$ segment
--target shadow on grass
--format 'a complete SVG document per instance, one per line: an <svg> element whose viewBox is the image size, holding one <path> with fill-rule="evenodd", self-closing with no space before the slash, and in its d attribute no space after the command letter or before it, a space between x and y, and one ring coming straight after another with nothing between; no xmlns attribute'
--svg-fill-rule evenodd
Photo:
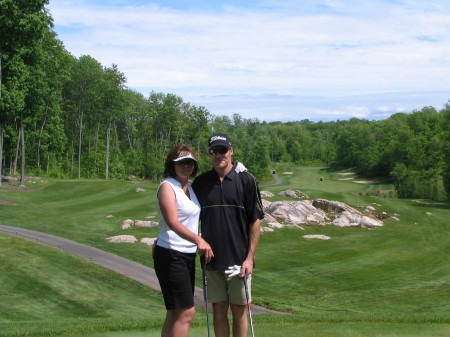
<svg viewBox="0 0 450 337"><path fill-rule="evenodd" d="M413 207L430 208L446 210L450 210L450 204L448 201L447 203L443 202L439 202L431 200L422 200L413 199Z"/></svg>

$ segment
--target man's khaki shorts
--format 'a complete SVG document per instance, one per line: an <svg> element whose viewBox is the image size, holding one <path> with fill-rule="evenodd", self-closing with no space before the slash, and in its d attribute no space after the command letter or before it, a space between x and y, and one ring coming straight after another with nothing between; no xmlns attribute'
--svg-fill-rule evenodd
<svg viewBox="0 0 450 337"><path fill-rule="evenodd" d="M233 277L229 281L227 280L228 276L224 271L213 271L207 270L208 301L211 303L221 302L226 301L232 304L243 305L247 304L246 296L245 292L244 279L238 275ZM251 280L252 278L250 274L247 278L248 292L251 301Z"/></svg>

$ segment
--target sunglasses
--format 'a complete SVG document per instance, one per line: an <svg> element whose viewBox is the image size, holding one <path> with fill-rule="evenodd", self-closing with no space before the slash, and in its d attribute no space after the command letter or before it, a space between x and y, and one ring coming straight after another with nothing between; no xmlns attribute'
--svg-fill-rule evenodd
<svg viewBox="0 0 450 337"><path fill-rule="evenodd" d="M228 148L222 147L220 148L214 148L209 150L209 152L211 155L222 154L220 155L226 154L229 150Z"/></svg>

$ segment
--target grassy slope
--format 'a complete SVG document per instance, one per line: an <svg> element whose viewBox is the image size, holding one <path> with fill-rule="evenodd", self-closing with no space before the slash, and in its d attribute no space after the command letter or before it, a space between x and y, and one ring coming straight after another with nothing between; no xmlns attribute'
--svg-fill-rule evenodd
<svg viewBox="0 0 450 337"><path fill-rule="evenodd" d="M110 271L102 267L53 248L46 247L20 238L11 237L0 233L0 240L0 306L0 336L7 336L14 331L19 336L24 336L31 331L38 331L48 336L47 329L53 332L77 327L79 324L92 325L97 329L99 325L116 325L115 321L121 320L125 317L132 320L154 318L160 322L165 311L160 294L139 283Z"/></svg>
<svg viewBox="0 0 450 337"><path fill-rule="evenodd" d="M343 201L353 206L378 204L377 210L398 214L401 221L387 220L385 227L370 231L356 228L308 227L303 231L296 229L285 229L263 234L258 251L254 287L254 302L297 313L282 318L254 317L257 324L266 326L265 331L288 329L280 335L288 335L289 326L307 321L334 322L401 322L444 322L450 311L448 302L450 277L448 225L450 221L449 204L422 201L418 204L408 200L387 199L360 195L364 192L391 188L382 184L365 185L339 180L340 176L317 167L279 166L275 167L277 172L294 171L293 176L283 175L283 185L262 187L275 193L288 188L300 189L311 196ZM73 283L73 270L88 270L99 268L77 258L67 257L55 264L60 255L50 248L23 248L33 244L1 237L2 256L18 256L17 259L2 260L0 267L0 322L25 319L38 321L53 317L99 317L102 323L111 326L107 330L118 325L135 329L152 323L134 322L134 317L141 317L156 308L159 313L163 312L160 295L147 291L144 303L137 299L135 294L120 276L104 271L92 271L90 280L81 272ZM157 229L120 230L120 222L125 218L142 219L149 215L156 215L155 202L155 185L97 181L59 181L44 189L27 193L10 191L0 194L0 198L23 206L0 206L0 223L40 230L72 239L151 265L148 247L142 244L108 244L104 238L119 234L135 234L138 238L156 236ZM94 288L101 285L96 297L76 297L75 303L70 302L74 294L82 293L81 288ZM39 283L38 293L32 285L38 273L43 280L57 275L59 287L45 282ZM306 240L301 237L306 234L325 234L332 237L330 241ZM111 300L110 294L122 293L122 298ZM101 306L94 305L94 298L102 298ZM35 302L36 292L46 299ZM136 193L136 187L143 187L147 192ZM117 279L121 281L112 288L109 283ZM96 282L103 274L109 281ZM117 323L116 317L121 317L123 323ZM317 176L325 177L324 181L318 181ZM110 219L105 217L110 214L115 216Z"/></svg>
<svg viewBox="0 0 450 337"><path fill-rule="evenodd" d="M398 213L401 221L388 219L385 226L370 231L357 228L306 227L305 231L286 229L262 235L261 247L267 247L258 251L258 272L255 276L255 290L263 293L268 302L280 309L287 308L295 312L352 312L379 315L405 314L415 316L444 315L450 313L450 303L442 298L450 298L449 232L450 214L448 204L422 201L418 203L407 200L387 199L369 196L360 196L359 192L367 190L368 186L346 181L339 181L339 176L330 172L320 172L325 181L315 179L316 167L303 167L297 175L288 176L286 184L273 190L282 190L288 187L302 190L313 198L322 197L346 202L353 206L378 204L377 211L385 211L391 214ZM333 237L328 241L312 241L301 238L306 234L323 234ZM278 167L277 172L294 171L295 167ZM263 291L264 285L270 281L271 286ZM377 185L381 190L389 186ZM256 283L256 278L265 280ZM277 248L282 241L282 249ZM290 296L283 296L283 291ZM327 193L319 192L326 189Z"/></svg>

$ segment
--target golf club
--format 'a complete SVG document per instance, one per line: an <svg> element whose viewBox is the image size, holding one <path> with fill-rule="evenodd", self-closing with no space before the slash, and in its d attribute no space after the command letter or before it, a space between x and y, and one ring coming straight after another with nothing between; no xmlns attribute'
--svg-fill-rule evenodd
<svg viewBox="0 0 450 337"><path fill-rule="evenodd" d="M201 257L201 266L203 273L203 289L205 304L206 315L207 321L207 325L208 337L210 337L210 323L208 305L208 289L206 272L204 259L205 258Z"/></svg>
<svg viewBox="0 0 450 337"><path fill-rule="evenodd" d="M249 294L248 290L247 279L247 275L244 275L243 281L244 280L245 291L247 302L247 306L249 317L251 329L252 335L252 337L255 337L253 323L251 309L251 303Z"/></svg>

